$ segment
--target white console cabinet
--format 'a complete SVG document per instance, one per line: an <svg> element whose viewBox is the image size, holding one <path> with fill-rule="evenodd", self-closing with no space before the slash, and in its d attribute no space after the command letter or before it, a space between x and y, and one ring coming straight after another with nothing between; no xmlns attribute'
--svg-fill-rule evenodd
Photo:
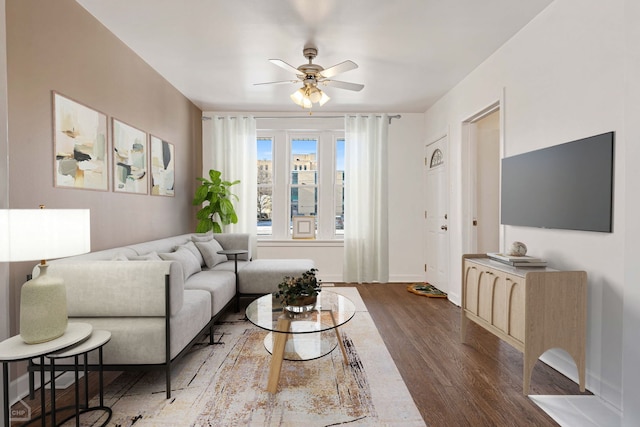
<svg viewBox="0 0 640 427"><path fill-rule="evenodd" d="M462 271L463 284L462 297L461 341L465 341L468 321L472 321L523 352L523 394L528 395L533 367L540 356L546 351L553 348L561 348L571 355L577 367L580 390L585 391L587 284L587 274L583 271L559 271L546 268L516 268L487 258L486 254L463 254Z"/></svg>

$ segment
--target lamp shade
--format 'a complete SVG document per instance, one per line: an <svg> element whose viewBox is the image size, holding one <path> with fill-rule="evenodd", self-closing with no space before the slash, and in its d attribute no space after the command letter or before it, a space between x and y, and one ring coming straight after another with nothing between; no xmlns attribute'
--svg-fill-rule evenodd
<svg viewBox="0 0 640 427"><path fill-rule="evenodd" d="M2 209L0 213L0 262L9 262L42 260L58 258L82 254L90 251L90 209Z"/></svg>

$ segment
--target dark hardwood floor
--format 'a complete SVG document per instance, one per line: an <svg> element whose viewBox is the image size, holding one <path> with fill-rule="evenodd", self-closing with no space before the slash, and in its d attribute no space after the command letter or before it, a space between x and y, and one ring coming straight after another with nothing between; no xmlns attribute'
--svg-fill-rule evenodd
<svg viewBox="0 0 640 427"><path fill-rule="evenodd" d="M446 299L418 296L406 291L406 284L339 284L335 286L353 286L358 289L394 361L427 425L432 427L553 426L558 425L522 393L522 354L509 345L472 323L469 327L466 344L460 342L460 309ZM539 360L533 371L530 394L580 394L578 385ZM69 405L74 401L73 385L66 390L57 391L57 407ZM90 376L90 395L97 394L97 379L93 372ZM35 415L39 412L39 399L32 401L26 400ZM105 373L105 383L112 381L118 373Z"/></svg>
<svg viewBox="0 0 640 427"><path fill-rule="evenodd" d="M460 343L460 308L443 298L429 298L412 294L406 290L406 284L348 284L358 289L382 337L427 425L436 427L461 426L554 426L558 425L522 393L522 378L523 360L520 352L473 323L469 326L465 344ZM539 360L533 371L530 394L562 395L567 394L591 394L580 393L578 385Z"/></svg>

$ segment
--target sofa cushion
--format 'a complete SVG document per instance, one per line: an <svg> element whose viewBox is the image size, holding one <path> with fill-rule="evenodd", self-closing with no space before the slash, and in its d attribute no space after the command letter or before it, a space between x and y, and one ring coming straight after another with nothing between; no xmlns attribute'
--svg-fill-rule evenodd
<svg viewBox="0 0 640 427"><path fill-rule="evenodd" d="M168 253L174 251L177 246L182 245L191 240L191 234L185 234L181 235L170 237L129 245L125 247L132 250L138 255L143 255L154 251L158 253Z"/></svg>
<svg viewBox="0 0 640 427"><path fill-rule="evenodd" d="M136 261L159 261L163 259L158 255L158 253L154 251L147 254L142 255L130 256L128 258L129 260Z"/></svg>
<svg viewBox="0 0 640 427"><path fill-rule="evenodd" d="M199 262L193 253L189 250L183 247L179 247L175 252L165 253L160 253L159 256L164 260L173 260L178 262L182 267L184 279L185 280L197 272L201 271L201 266Z"/></svg>
<svg viewBox="0 0 640 427"><path fill-rule="evenodd" d="M300 276L305 272L314 267L314 262L310 259L258 259L249 263L245 268L239 269L238 273L239 285L239 292L246 294L264 294L274 292L278 290L278 284L281 283L285 276L295 277Z"/></svg>
<svg viewBox="0 0 640 427"><path fill-rule="evenodd" d="M123 253L119 252L111 259L114 261L127 261L130 259Z"/></svg>
<svg viewBox="0 0 640 427"><path fill-rule="evenodd" d="M161 317L77 317L72 322L83 322L91 324L94 329L110 330L112 339L103 347L103 364L159 364L165 362L165 320ZM170 357L174 358L207 324L211 318L210 294L201 290L184 290L184 306L180 311L171 317ZM95 364L96 352L90 352L89 361Z"/></svg>
<svg viewBox="0 0 640 427"><path fill-rule="evenodd" d="M185 283L185 289L194 290L194 289L205 290L210 293L213 316L218 313L225 307L228 302L232 300L236 293L235 282L235 274L231 271L202 270L203 271L190 277Z"/></svg>
<svg viewBox="0 0 640 427"><path fill-rule="evenodd" d="M227 261L227 255L218 254L217 252L223 250L222 246L214 239L203 242L195 242L195 245L201 253L208 268L212 268L221 263Z"/></svg>
<svg viewBox="0 0 640 427"><path fill-rule="evenodd" d="M195 245L193 241L189 241L184 244L178 246L174 249L176 250L181 247L183 247L187 249L192 252L198 261L201 266L205 264L203 257L200 251Z"/></svg>
<svg viewBox="0 0 640 427"><path fill-rule="evenodd" d="M209 241L213 239L213 234L212 232L208 232L206 233L202 233L192 234L191 238L193 242L204 242Z"/></svg>
<svg viewBox="0 0 640 427"><path fill-rule="evenodd" d="M67 292L67 309L69 317L83 317L88 316L103 317L132 317L163 316L166 309L164 287L158 289L158 284L164 284L166 275L170 275L170 314L175 314L182 309L184 289L183 273L178 262L154 261L141 262L121 261L76 261L63 263L51 263L48 269L48 275L63 278Z"/></svg>

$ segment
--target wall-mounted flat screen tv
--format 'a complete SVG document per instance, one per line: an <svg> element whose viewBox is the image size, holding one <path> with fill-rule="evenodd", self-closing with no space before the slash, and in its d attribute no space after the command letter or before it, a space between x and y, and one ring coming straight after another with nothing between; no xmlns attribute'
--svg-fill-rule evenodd
<svg viewBox="0 0 640 427"><path fill-rule="evenodd" d="M610 132L502 159L501 196L501 223L507 225L605 232L612 232L614 152L614 132Z"/></svg>

